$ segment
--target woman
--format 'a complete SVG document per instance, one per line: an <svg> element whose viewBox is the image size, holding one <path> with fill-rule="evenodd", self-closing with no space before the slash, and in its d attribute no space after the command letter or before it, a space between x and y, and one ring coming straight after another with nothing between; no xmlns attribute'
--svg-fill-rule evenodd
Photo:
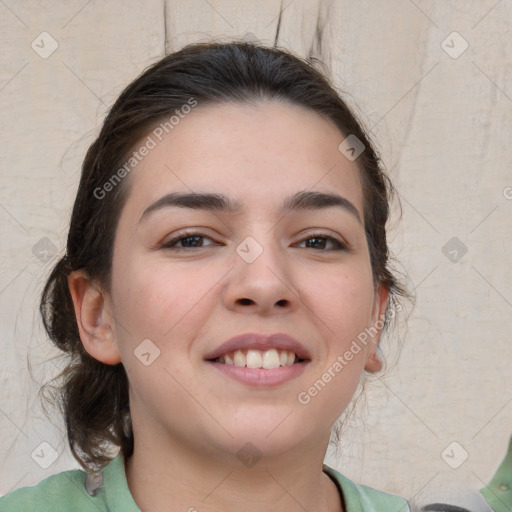
<svg viewBox="0 0 512 512"><path fill-rule="evenodd" d="M108 115L98 137L87 152L71 220L66 253L53 270L42 295L41 312L50 338L71 357L63 377L62 400L71 450L84 469L55 474L32 487L19 489L0 499L0 510L98 510L121 511L235 510L300 511L408 511L406 500L354 483L323 463L333 425L353 397L364 371L377 372L383 367L378 347L380 336L404 291L389 268L385 227L393 188L381 169L379 159L356 119L326 78L304 61L285 51L245 42L192 44L154 64L123 91ZM115 457L108 451L113 445L121 448Z"/></svg>

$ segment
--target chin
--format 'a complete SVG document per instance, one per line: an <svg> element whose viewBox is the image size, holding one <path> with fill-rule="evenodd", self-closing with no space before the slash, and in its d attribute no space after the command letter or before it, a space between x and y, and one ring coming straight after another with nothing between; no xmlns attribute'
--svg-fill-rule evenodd
<svg viewBox="0 0 512 512"><path fill-rule="evenodd" d="M228 447L224 446L221 448L225 451L227 449L231 456L235 457L245 466L249 468L256 464L260 460L270 461L271 458L281 458L287 454L292 452L300 441L292 436L275 436L277 437L262 435L260 436L252 434L248 430L246 435L241 434L230 440Z"/></svg>
<svg viewBox="0 0 512 512"><path fill-rule="evenodd" d="M223 447L239 458L245 455L263 457L269 457L284 454L296 448L298 444L307 443L308 439L315 437L315 432L306 430L304 421L298 421L298 414L289 410L281 413L255 416L249 416L240 421L235 425L231 424L229 431L232 437L224 438L224 442L228 443L229 447Z"/></svg>

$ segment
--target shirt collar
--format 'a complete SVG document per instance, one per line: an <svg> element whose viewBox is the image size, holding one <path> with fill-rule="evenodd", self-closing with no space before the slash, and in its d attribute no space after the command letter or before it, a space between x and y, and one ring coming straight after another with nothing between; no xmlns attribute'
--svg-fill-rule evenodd
<svg viewBox="0 0 512 512"><path fill-rule="evenodd" d="M141 512L132 495L128 486L125 469L124 458L121 451L103 470L103 480L105 491L105 497L107 505L109 511L114 512L120 511L127 512Z"/></svg>
<svg viewBox="0 0 512 512"><path fill-rule="evenodd" d="M114 512L121 510L124 512L141 512L132 495L127 482L124 457L121 451L116 457L111 460L103 470L102 486L105 490L105 498L107 505L109 511ZM364 511L357 486L353 482L325 464L323 464L322 470L329 476L337 486L343 506L345 511L355 512Z"/></svg>

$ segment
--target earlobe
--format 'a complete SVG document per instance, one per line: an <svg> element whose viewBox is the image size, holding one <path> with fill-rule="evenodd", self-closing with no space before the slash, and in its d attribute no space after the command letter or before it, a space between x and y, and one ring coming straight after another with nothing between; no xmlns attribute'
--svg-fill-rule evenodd
<svg viewBox="0 0 512 512"><path fill-rule="evenodd" d="M72 298L81 341L86 351L97 360L106 364L112 365L120 363L121 359L115 338L115 332L111 317L108 313L107 308L106 296L82 271L73 271L68 278L68 284Z"/></svg>
<svg viewBox="0 0 512 512"><path fill-rule="evenodd" d="M383 363L378 346L377 345L376 349L368 350L367 357L364 369L371 373L376 373L380 371L383 367Z"/></svg>
<svg viewBox="0 0 512 512"><path fill-rule="evenodd" d="M370 335L367 347L366 358L364 369L371 373L375 373L381 370L383 366L383 361L379 346L380 337L384 326L384 318L387 306L389 295L389 288L379 284L376 291L371 321L372 321L372 325L369 329Z"/></svg>

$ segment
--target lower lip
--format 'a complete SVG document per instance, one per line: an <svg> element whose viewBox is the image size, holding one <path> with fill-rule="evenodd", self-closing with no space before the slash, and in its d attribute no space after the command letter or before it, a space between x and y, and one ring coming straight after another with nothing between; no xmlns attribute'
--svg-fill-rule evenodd
<svg viewBox="0 0 512 512"><path fill-rule="evenodd" d="M213 362L208 362L215 368L223 374L245 384L256 386L277 386L293 379L299 376L305 369L309 362L302 362L294 364L290 366L281 366L275 369L251 368Z"/></svg>

